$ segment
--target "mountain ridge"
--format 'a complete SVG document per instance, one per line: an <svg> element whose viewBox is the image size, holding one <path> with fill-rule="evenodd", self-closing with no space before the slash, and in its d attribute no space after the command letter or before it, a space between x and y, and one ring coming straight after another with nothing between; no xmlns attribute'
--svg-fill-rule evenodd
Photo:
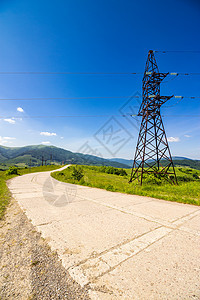
<svg viewBox="0 0 200 300"><path fill-rule="evenodd" d="M41 165L43 159L43 164L48 164L52 163L59 164L63 163L70 164L94 165L99 166L103 165L107 166L111 166L119 168L131 168L133 164L133 160L118 158L104 159L96 156L80 153L74 152L61 148L55 146L39 145L27 145L29 146L16 147L12 147L0 146L0 168L7 168L12 165L15 165L21 167L36 166ZM173 159L175 166L181 166L194 168L200 170L200 160L194 160L184 157L175 156Z"/></svg>
<svg viewBox="0 0 200 300"><path fill-rule="evenodd" d="M114 161L126 164L130 166L134 165L133 164L133 160L129 159L131 160L120 158L112 158L109 160ZM186 157L173 156L172 158L174 162L174 160L194 160Z"/></svg>
<svg viewBox="0 0 200 300"><path fill-rule="evenodd" d="M112 161L95 156L86 154L79 153L75 153L65 149L54 146L38 145L28 145L30 146L16 147L10 147L0 146L0 165L11 165L28 166L33 165L31 166L41 165L43 160L43 164L58 163L56 164L65 163L81 164L92 165L100 165L111 166L121 168L128 168L128 166L124 164Z"/></svg>
<svg viewBox="0 0 200 300"><path fill-rule="evenodd" d="M189 167L200 170L200 160L194 160L189 158L183 157L176 156L172 157L174 165L174 166L178 167L179 166ZM118 158L112 158L111 161L116 161L116 162L125 164L129 166L129 168L133 166L133 160L130 160ZM163 163L164 166L165 164L165 162L161 162ZM152 162L150 161L149 161L150 163Z"/></svg>

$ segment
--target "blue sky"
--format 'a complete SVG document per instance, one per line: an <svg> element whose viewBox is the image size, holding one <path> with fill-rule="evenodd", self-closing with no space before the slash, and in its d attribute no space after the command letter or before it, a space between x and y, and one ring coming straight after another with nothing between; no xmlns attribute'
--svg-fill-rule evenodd
<svg viewBox="0 0 200 300"><path fill-rule="evenodd" d="M156 0L150 1L108 0L94 1L90 0L58 1L7 0L0 2L0 34L1 38L0 59L1 72L58 72L127 73L136 72L143 73L149 49L158 50L200 50L200 39L199 35L200 19L200 2L193 0L174 0L162 1ZM0 126L1 130L0 144L7 146L18 146L38 144L54 145L76 152L80 151L102 156L106 158L111 157L133 158L138 134L138 126L140 119L121 117L130 112L130 107L135 115L141 99L128 98L115 98L33 101L0 101ZM141 93L142 83L142 75L12 75L0 74L0 98L36 98L45 97L54 98L77 97L116 97L133 95ZM185 98L177 104L175 99L169 101L162 109L163 119L171 150L173 156L184 156L200 160L200 116L200 98L192 100ZM155 53L160 72L200 72L200 53ZM172 80L173 76L166 78L161 87L161 95L200 96L199 84L200 76L180 76ZM55 116L47 118L29 118L34 116ZM68 118L54 117L65 115L78 116ZM94 115L104 115L98 118ZM89 117L79 117L83 115ZM112 131L113 135L108 135Z"/></svg>

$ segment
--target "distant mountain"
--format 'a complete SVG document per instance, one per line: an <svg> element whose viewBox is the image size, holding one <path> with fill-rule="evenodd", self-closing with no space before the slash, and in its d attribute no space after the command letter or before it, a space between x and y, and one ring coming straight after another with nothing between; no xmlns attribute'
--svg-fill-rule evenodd
<svg viewBox="0 0 200 300"><path fill-rule="evenodd" d="M69 163L76 164L92 165L101 166L99 165L111 166L121 168L125 168L129 167L125 164L100 158L95 156L78 153L74 153L70 151L60 148L54 146L36 145L31 146L19 147L8 147L0 146L0 165L5 167L6 166L14 165L23 166L31 166L29 165L36 166L42 164L42 158L44 164L47 164L54 163L61 164L59 163L71 164Z"/></svg>
<svg viewBox="0 0 200 300"><path fill-rule="evenodd" d="M200 160L193 160L185 157L181 157L176 156L172 157L175 166L182 166L189 167L200 170ZM109 159L112 161L116 161L116 162L128 165L130 167L134 166L133 165L133 160L130 160L118 158ZM165 165L165 162L163 162L163 165Z"/></svg>
<svg viewBox="0 0 200 300"><path fill-rule="evenodd" d="M192 159L184 157L172 156L172 159L175 160L192 160Z"/></svg>
<svg viewBox="0 0 200 300"><path fill-rule="evenodd" d="M174 160L174 165L177 167L181 166L188 167L195 169L200 170L200 160L196 160L186 159L180 160L176 159L178 160Z"/></svg>
<svg viewBox="0 0 200 300"><path fill-rule="evenodd" d="M91 165L102 166L100 165L111 166L121 168L130 168L133 164L133 160L130 160L118 158L108 159L103 159L95 156L79 153L74 153L70 151L60 148L54 146L36 145L31 146L19 147L8 147L0 146L0 170L9 167L10 165L14 165L23 167L28 166L37 166L42 164L42 156L43 158L43 164L48 164L52 163L59 164L63 163L66 164L76 164ZM200 160L193 160L188 158L182 157L173 157L173 159L175 166L184 166L194 168L200 170Z"/></svg>
<svg viewBox="0 0 200 300"><path fill-rule="evenodd" d="M120 158L113 158L109 160L112 161L113 163L113 161L127 165L130 167L132 167L133 163L133 160L124 159Z"/></svg>

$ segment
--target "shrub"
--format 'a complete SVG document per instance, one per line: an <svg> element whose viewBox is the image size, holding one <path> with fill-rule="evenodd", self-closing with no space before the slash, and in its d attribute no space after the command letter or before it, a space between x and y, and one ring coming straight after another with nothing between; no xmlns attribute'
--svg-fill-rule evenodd
<svg viewBox="0 0 200 300"><path fill-rule="evenodd" d="M105 173L106 171L106 167L104 166L102 166L99 168L99 172Z"/></svg>
<svg viewBox="0 0 200 300"><path fill-rule="evenodd" d="M188 169L187 167L185 172L189 174L192 173L193 173L194 170L189 168Z"/></svg>
<svg viewBox="0 0 200 300"><path fill-rule="evenodd" d="M84 185L85 183L84 179L82 177L79 182L80 185Z"/></svg>
<svg viewBox="0 0 200 300"><path fill-rule="evenodd" d="M194 173L193 176L193 178L198 179L200 178L197 173Z"/></svg>
<svg viewBox="0 0 200 300"><path fill-rule="evenodd" d="M83 176L83 171L81 167L73 167L73 170L71 176L72 178L78 181L80 181L84 175Z"/></svg>
<svg viewBox="0 0 200 300"><path fill-rule="evenodd" d="M99 172L110 174L118 175L123 176L127 176L127 174L125 170L124 169L120 169L109 166L105 167L106 166L103 166L99 168Z"/></svg>
<svg viewBox="0 0 200 300"><path fill-rule="evenodd" d="M148 174L146 178L145 177L145 182L149 184L155 184L160 185L162 182L161 178L158 178L160 177L155 175L157 174Z"/></svg>
<svg viewBox="0 0 200 300"><path fill-rule="evenodd" d="M106 190L110 191L114 191L115 190L113 186L114 185L110 185L110 184L106 186Z"/></svg>
<svg viewBox="0 0 200 300"><path fill-rule="evenodd" d="M18 168L14 166L12 166L6 171L6 175L11 175L16 174L14 175L19 175L18 172Z"/></svg>
<svg viewBox="0 0 200 300"><path fill-rule="evenodd" d="M127 172L123 169L120 169L120 174L118 175L123 176L127 176Z"/></svg>
<svg viewBox="0 0 200 300"><path fill-rule="evenodd" d="M106 171L104 171L108 174L114 174L114 169L116 168L112 167L108 166L110 167L106 167Z"/></svg>
<svg viewBox="0 0 200 300"><path fill-rule="evenodd" d="M190 175L184 175L182 176L178 175L177 178L178 181L189 182L190 181L194 181L195 180L194 177L193 177Z"/></svg>
<svg viewBox="0 0 200 300"><path fill-rule="evenodd" d="M113 171L113 174L118 175L120 175L120 170L116 169Z"/></svg>

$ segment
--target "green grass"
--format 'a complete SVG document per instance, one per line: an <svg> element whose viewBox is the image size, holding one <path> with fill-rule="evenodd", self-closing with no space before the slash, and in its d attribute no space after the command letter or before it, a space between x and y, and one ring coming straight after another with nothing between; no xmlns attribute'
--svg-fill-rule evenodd
<svg viewBox="0 0 200 300"><path fill-rule="evenodd" d="M0 171L0 219L2 218L5 211L6 207L9 203L10 199L10 193L6 185L7 176L5 175L5 171Z"/></svg>
<svg viewBox="0 0 200 300"><path fill-rule="evenodd" d="M1 220L5 212L6 208L9 203L11 198L11 194L8 188L7 189L6 181L11 178L21 175L37 172L48 171L57 169L62 166L49 165L47 166L34 167L30 169L23 168L25 169L19 169L18 171L19 175L6 175L6 171L0 171L0 218Z"/></svg>
<svg viewBox="0 0 200 300"><path fill-rule="evenodd" d="M101 172L102 168L94 166L81 166L82 170L84 176L82 177L80 181L76 180L72 176L73 170L72 166L63 171L52 173L52 177L56 179L61 181L66 182L104 189L111 191L144 196L152 197L165 200L185 203L197 205L200 205L200 171L189 168L176 168L176 172L178 180L178 185L173 185L164 181L160 182L156 180L150 176L146 176L142 186L138 184L136 180L129 184L128 182L130 177L131 169L126 169L127 176L122 176L111 174Z"/></svg>
<svg viewBox="0 0 200 300"><path fill-rule="evenodd" d="M61 168L63 166L59 165L49 165L45 166L41 166L37 167L27 168L18 169L19 176L20 175L22 175L30 173L41 172L49 171Z"/></svg>

